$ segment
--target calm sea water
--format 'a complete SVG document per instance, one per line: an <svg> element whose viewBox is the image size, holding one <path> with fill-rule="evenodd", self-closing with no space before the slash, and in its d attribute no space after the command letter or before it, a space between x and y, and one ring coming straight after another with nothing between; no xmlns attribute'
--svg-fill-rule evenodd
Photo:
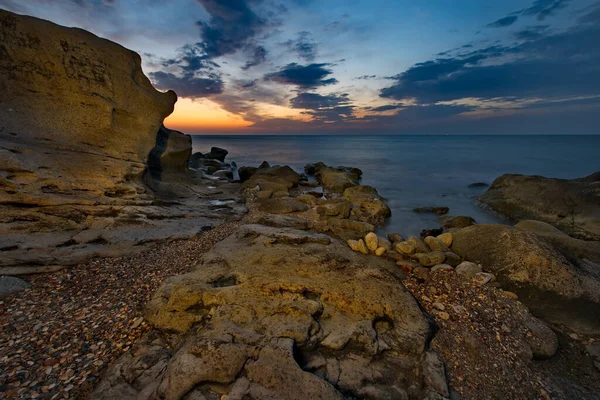
<svg viewBox="0 0 600 400"><path fill-rule="evenodd" d="M397 232L404 235L417 234L423 229L438 226L435 216L414 213L412 208L424 206L448 206L452 215L470 215L479 222L504 222L480 207L475 198L486 190L468 188L469 184L476 182L492 183L495 178L506 173L532 174L550 177L571 178L586 176L600 169L600 136L448 136L381 136L193 136L194 151L208 152L211 146L221 147L230 151L226 161L235 161L238 166L258 166L264 159L271 164L289 165L301 173L305 164L321 161L332 166L354 166L363 170L362 184L374 186L386 200L392 210L392 217L379 232Z"/></svg>

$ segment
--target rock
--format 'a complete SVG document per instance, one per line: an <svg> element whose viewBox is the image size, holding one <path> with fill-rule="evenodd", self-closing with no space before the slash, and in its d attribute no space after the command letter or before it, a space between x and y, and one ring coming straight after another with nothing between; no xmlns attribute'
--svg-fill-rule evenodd
<svg viewBox="0 0 600 400"><path fill-rule="evenodd" d="M490 185L484 182L476 182L468 185L469 188L484 188L489 186Z"/></svg>
<svg viewBox="0 0 600 400"><path fill-rule="evenodd" d="M22 279L14 277L8 276L0 276L0 298L2 298L12 294L19 292L28 288L31 286L29 283Z"/></svg>
<svg viewBox="0 0 600 400"><path fill-rule="evenodd" d="M354 251L359 251L359 245L358 240L348 239L347 242L348 246Z"/></svg>
<svg viewBox="0 0 600 400"><path fill-rule="evenodd" d="M372 232L370 232L365 236L364 240L366 245L369 250L369 251L374 252L378 247L378 238L376 234Z"/></svg>
<svg viewBox="0 0 600 400"><path fill-rule="evenodd" d="M352 174L358 177L359 178L361 177L363 173L361 169L354 167L339 166L335 169L351 174Z"/></svg>
<svg viewBox="0 0 600 400"><path fill-rule="evenodd" d="M444 262L446 257L444 253L435 251L428 253L417 253L412 256L418 260L420 264L427 267L431 267Z"/></svg>
<svg viewBox="0 0 600 400"><path fill-rule="evenodd" d="M389 241L383 237L379 236L377 236L378 242L378 247L382 247L383 248L387 251L391 251L392 250L392 246L390 242L391 241Z"/></svg>
<svg viewBox="0 0 600 400"><path fill-rule="evenodd" d="M293 212L300 212L308 210L308 206L304 203L294 198L288 198L276 198L270 199L260 200L259 205L259 210L275 214L285 214Z"/></svg>
<svg viewBox="0 0 600 400"><path fill-rule="evenodd" d="M221 179L232 180L233 180L233 172L230 170L219 170L212 173L212 175Z"/></svg>
<svg viewBox="0 0 600 400"><path fill-rule="evenodd" d="M269 163L267 161L263 161L259 166L258 169L262 169L269 168L271 167Z"/></svg>
<svg viewBox="0 0 600 400"><path fill-rule="evenodd" d="M410 236L406 241L407 242L411 244L412 244L415 249L416 252L421 253L427 253L431 251L427 246L422 239L414 236Z"/></svg>
<svg viewBox="0 0 600 400"><path fill-rule="evenodd" d="M425 386L444 398L448 398L450 395L446 377L445 367L443 362L437 353L432 350L423 353L421 364L421 373L423 376Z"/></svg>
<svg viewBox="0 0 600 400"><path fill-rule="evenodd" d="M204 153L204 158L210 159L214 159L219 161L224 162L226 156L227 156L228 152L227 150L217 147L212 147L209 153L205 154Z"/></svg>
<svg viewBox="0 0 600 400"><path fill-rule="evenodd" d="M520 300L537 316L553 323L565 325L579 333L600 333L600 279L597 272L584 271L572 265L555 249L535 234L504 225L485 224L471 226L455 232L452 250L466 259L482 264L486 270L494 274L503 287L517 294Z"/></svg>
<svg viewBox="0 0 600 400"><path fill-rule="evenodd" d="M482 272L482 270L480 266L475 263L467 261L464 261L457 266L456 269L457 274L462 275L469 279L473 278L476 274Z"/></svg>
<svg viewBox="0 0 600 400"><path fill-rule="evenodd" d="M425 237L432 236L434 237L440 235L443 231L443 229L439 228L429 228L421 231L420 236L420 237L424 239Z"/></svg>
<svg viewBox="0 0 600 400"><path fill-rule="evenodd" d="M153 177L160 180L163 171L185 172L188 168L188 164L192 151L192 140L190 136L174 130L166 129L163 124L157 134L155 147L151 151L148 157L148 168Z"/></svg>
<svg viewBox="0 0 600 400"><path fill-rule="evenodd" d="M391 216L391 210L379 195L375 189L369 186L353 186L344 190L343 195L344 199L348 200L352 205L352 215L356 217L358 220L370 223L374 225L381 225L385 220Z"/></svg>
<svg viewBox="0 0 600 400"><path fill-rule="evenodd" d="M351 203L345 199L337 198L332 198L320 202L316 210L319 215L327 217L332 216L342 218L346 218L350 215Z"/></svg>
<svg viewBox="0 0 600 400"><path fill-rule="evenodd" d="M454 267L458 266L462 261L461 257L456 254L452 252L445 252L446 257L445 262L446 263Z"/></svg>
<svg viewBox="0 0 600 400"><path fill-rule="evenodd" d="M378 247L375 251L375 255L378 256L382 256L386 251L387 250L383 247Z"/></svg>
<svg viewBox="0 0 600 400"><path fill-rule="evenodd" d="M526 322L526 326L532 334L527 336L527 342L531 348L535 359L546 359L552 357L557 351L559 343L558 338L551 328L542 321L530 315Z"/></svg>
<svg viewBox="0 0 600 400"><path fill-rule="evenodd" d="M332 232L344 239L356 239L364 237L368 233L374 231L374 226L365 222L356 221L347 219L329 218L326 222L327 225Z"/></svg>
<svg viewBox="0 0 600 400"><path fill-rule="evenodd" d="M475 273L472 277L472 280L476 283L480 285L484 285L489 283L495 280L495 276L492 274L484 272L477 272L479 273Z"/></svg>
<svg viewBox="0 0 600 400"><path fill-rule="evenodd" d="M445 215L438 218L444 230L447 230L455 228L464 228L476 224L476 221L472 218L468 216L455 216Z"/></svg>
<svg viewBox="0 0 600 400"><path fill-rule="evenodd" d="M450 315L446 312L442 311L438 311L436 314L440 319L444 320L448 320L450 319Z"/></svg>
<svg viewBox="0 0 600 400"><path fill-rule="evenodd" d="M251 189L257 187L261 190L269 190L273 192L284 191L288 191L288 182L284 180L278 179L267 180L263 179L258 179L253 176L249 180L244 183L244 187Z"/></svg>
<svg viewBox="0 0 600 400"><path fill-rule="evenodd" d="M438 215L443 215L448 213L450 208L446 207L421 207L413 209L414 212L419 213L430 213Z"/></svg>
<svg viewBox="0 0 600 400"><path fill-rule="evenodd" d="M287 228L291 228L303 230L308 230L313 228L313 222L307 219L302 218L298 217L281 215L273 214L265 214L259 219L259 223L265 225L274 227Z"/></svg>
<svg viewBox="0 0 600 400"><path fill-rule="evenodd" d="M273 197L276 198L280 198L289 197L289 192L287 191L280 191L273 193Z"/></svg>
<svg viewBox="0 0 600 400"><path fill-rule="evenodd" d="M293 244L295 245L309 243L317 243L326 245L330 244L331 239L326 235L310 231L298 230L291 228L285 228L271 227L258 224L247 224L249 225L244 225L238 230L237 235L240 238L256 238L261 237L273 239L272 244L278 243L283 244Z"/></svg>
<svg viewBox="0 0 600 400"><path fill-rule="evenodd" d="M450 232L445 232L447 233L443 233L438 236L437 237L438 240L446 246L449 247L452 245L453 238L453 234Z"/></svg>
<svg viewBox="0 0 600 400"><path fill-rule="evenodd" d="M396 233L392 233L388 234L388 239L389 239L391 243L401 242L405 240L404 239L400 234Z"/></svg>
<svg viewBox="0 0 600 400"><path fill-rule="evenodd" d="M365 255L369 254L369 250L365 243L363 239L359 239L357 242L357 251Z"/></svg>
<svg viewBox="0 0 600 400"><path fill-rule="evenodd" d="M432 304L432 307L441 311L443 311L445 310L445 306L441 303L440 302L436 302Z"/></svg>
<svg viewBox="0 0 600 400"><path fill-rule="evenodd" d="M299 182L300 178L299 174L294 171L291 167L287 166L280 166L276 165L271 167L265 168L260 168L255 171L251 178L251 179L261 179L280 182L285 183L288 189L293 187L297 187Z"/></svg>
<svg viewBox="0 0 600 400"><path fill-rule="evenodd" d="M314 174L323 186L324 190L334 193L343 193L348 188L358 185L358 177L354 174L345 172L334 168L328 167L323 165L315 170Z"/></svg>
<svg viewBox="0 0 600 400"><path fill-rule="evenodd" d="M244 182L250 179L255 172L256 172L257 168L253 167L245 166L241 166L238 170L241 182Z"/></svg>
<svg viewBox="0 0 600 400"><path fill-rule="evenodd" d="M428 236L424 238L424 241L428 246L431 250L436 251L445 252L449 252L450 250L448 247L436 238L432 236Z"/></svg>
<svg viewBox="0 0 600 400"><path fill-rule="evenodd" d="M256 192L256 194L255 195L257 199L268 199L272 197L273 193L273 191L271 190L263 190ZM280 193L279 191L278 193Z"/></svg>
<svg viewBox="0 0 600 400"><path fill-rule="evenodd" d="M595 343L590 343L584 346L588 354L594 357L599 358L600 358L600 342L593 342Z"/></svg>
<svg viewBox="0 0 600 400"><path fill-rule="evenodd" d="M486 192L479 199L490 206L495 210L517 221L533 219L550 223L569 235L584 240L600 240L600 186L600 174L596 173L584 178L568 180L531 176L507 174L497 178Z"/></svg>
<svg viewBox="0 0 600 400"><path fill-rule="evenodd" d="M515 225L517 228L535 233L551 244L571 262L583 267L587 260L600 265L600 241L587 241L570 237L566 234L554 226L544 222L531 220L524 220Z"/></svg>
<svg viewBox="0 0 600 400"><path fill-rule="evenodd" d="M516 300L518 299L518 295L512 292L508 291L502 291L502 295L507 298L511 299Z"/></svg>
<svg viewBox="0 0 600 400"><path fill-rule="evenodd" d="M262 243L270 237L235 234L214 246L192 273L170 278L149 302L144 312L146 320L157 329L172 334L173 351L168 363L150 385L140 385L125 381L137 393L153 392L156 398L179 398L198 387L212 399L233 393L256 399L281 398L291 399L316 398L328 399L359 398L368 393L385 394L394 388L394 398L412 385L439 388L439 365L433 358L421 358L431 334L430 324L414 298L399 282L401 272L389 270L389 262L380 258L365 258L335 240L329 244L307 243L301 246L278 242L266 248ZM117 381L113 370L103 381ZM118 370L128 375L129 366ZM145 376L139 370L134 376ZM424 371L415 377L415 370Z"/></svg>
<svg viewBox="0 0 600 400"><path fill-rule="evenodd" d="M431 268L431 272L434 272L440 270L454 270L454 268L447 264L437 264Z"/></svg>
<svg viewBox="0 0 600 400"><path fill-rule="evenodd" d="M419 266L416 266L412 271L415 276L420 279L424 280L428 280L429 276L429 270L430 269Z"/></svg>
<svg viewBox="0 0 600 400"><path fill-rule="evenodd" d="M405 241L406 242L401 242L395 243L394 247L397 252L403 254L407 255L411 255L415 253L416 250L414 245L410 243Z"/></svg>
<svg viewBox="0 0 600 400"><path fill-rule="evenodd" d="M299 201L301 201L306 204L310 207L312 208L312 207L316 206L317 202L317 198L309 194L304 194L296 197Z"/></svg>

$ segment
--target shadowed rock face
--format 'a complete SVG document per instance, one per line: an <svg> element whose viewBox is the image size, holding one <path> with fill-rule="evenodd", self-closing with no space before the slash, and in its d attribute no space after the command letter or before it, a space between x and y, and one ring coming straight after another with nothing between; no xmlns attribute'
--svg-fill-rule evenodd
<svg viewBox="0 0 600 400"><path fill-rule="evenodd" d="M421 360L431 334L429 322L412 296L400 283L401 271L392 262L355 253L342 243L323 234L288 228L276 228L259 225L244 225L236 233L214 247L192 273L171 278L154 296L145 311L145 318L160 331L175 333L173 356L163 365L164 373L149 382L123 382L130 373L117 365L124 365L125 359L110 370L92 398L107 399L119 391L140 393L140 398L157 398L176 399L202 394L209 398L226 394L231 398L274 399L333 399L350 398L407 399L409 389L418 398L448 387L444 385L433 385L428 379L432 374L421 374Z"/></svg>
<svg viewBox="0 0 600 400"><path fill-rule="evenodd" d="M453 233L452 250L467 260L480 263L485 271L494 273L503 286L518 294L521 301L530 308L535 315L557 324L563 324L578 332L596 334L600 332L600 271L576 266L567 261L561 254L548 243L535 234L517 228L496 224L472 225Z"/></svg>
<svg viewBox="0 0 600 400"><path fill-rule="evenodd" d="M570 180L549 178L544 177L507 174L497 178L491 186L479 199L497 211L516 221L531 219L550 223L571 236L585 240L600 240L600 173L596 173L584 178Z"/></svg>

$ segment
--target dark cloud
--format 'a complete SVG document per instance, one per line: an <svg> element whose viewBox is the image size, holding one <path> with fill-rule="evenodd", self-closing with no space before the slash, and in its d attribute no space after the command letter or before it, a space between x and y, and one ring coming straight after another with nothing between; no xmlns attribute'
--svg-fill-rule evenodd
<svg viewBox="0 0 600 400"><path fill-rule="evenodd" d="M222 93L224 89L223 81L218 77L208 78L198 78L191 74L180 76L169 73L159 71L149 73L150 76L154 83L155 87L162 90L174 90L178 96L196 98L209 96Z"/></svg>
<svg viewBox="0 0 600 400"><path fill-rule="evenodd" d="M356 80L365 80L376 79L377 77L377 75L363 75L361 76L353 78Z"/></svg>
<svg viewBox="0 0 600 400"><path fill-rule="evenodd" d="M580 23L589 24L587 23L594 24L600 24L600 3L596 3L595 5L590 8L591 10L590 12L584 15L578 19L579 24Z"/></svg>
<svg viewBox="0 0 600 400"><path fill-rule="evenodd" d="M401 104L393 104L391 105L386 105L373 108L369 109L370 111L379 112L383 112L395 110L402 108L404 106Z"/></svg>
<svg viewBox="0 0 600 400"><path fill-rule="evenodd" d="M509 15L496 21L489 24L487 26L491 28L497 28L509 26L513 24L518 20L518 16L514 15Z"/></svg>
<svg viewBox="0 0 600 400"><path fill-rule="evenodd" d="M557 11L562 9L566 7L571 0L536 0L531 7L521 11L521 15L535 16L537 20L543 20L547 17L554 15Z"/></svg>
<svg viewBox="0 0 600 400"><path fill-rule="evenodd" d="M259 65L266 61L266 59L268 52L263 46L257 46L254 50L253 54L251 58L245 65L240 68L243 70L247 70L252 67Z"/></svg>
<svg viewBox="0 0 600 400"><path fill-rule="evenodd" d="M353 118L354 108L349 98L348 94L336 94L322 95L315 93L304 92L291 99L290 103L293 108L311 110L302 113L312 117L313 121L317 121L329 123L336 122L346 121Z"/></svg>
<svg viewBox="0 0 600 400"><path fill-rule="evenodd" d="M200 45L208 57L213 58L228 54L231 54L245 47L250 41L254 37L267 26L268 22L264 19L259 17L255 12L251 10L246 0L231 0L227 1L211 0L197 0L211 16L208 22L198 21L197 24L200 28L203 41Z"/></svg>
<svg viewBox="0 0 600 400"><path fill-rule="evenodd" d="M405 72L394 77L395 82L392 86L382 89L380 93L382 97L400 100L408 98L415 98L421 103L456 100L469 97L490 98L518 95L524 97L548 97L596 95L600 93L600 76L598 68L600 64L600 26L582 25L557 34L547 35L510 47L495 46L451 58L438 60L417 64Z"/></svg>
<svg viewBox="0 0 600 400"><path fill-rule="evenodd" d="M550 26L548 25L539 25L537 26L531 26L519 31L514 33L515 38L519 40L533 40L538 39L544 36Z"/></svg>
<svg viewBox="0 0 600 400"><path fill-rule="evenodd" d="M323 79L332 74L332 70L325 68L331 65L326 63L316 63L305 65L300 65L296 63L290 63L281 70L277 72L265 75L264 79L267 80L283 84L296 85L301 88L307 89L334 84L338 82L335 78Z"/></svg>
<svg viewBox="0 0 600 400"><path fill-rule="evenodd" d="M311 63L315 59L318 49L318 45L314 41L311 36L309 32L305 31L298 33L298 38L294 40L289 40L281 44L289 48L289 50L294 52L300 57L306 61Z"/></svg>
<svg viewBox="0 0 600 400"><path fill-rule="evenodd" d="M204 70L213 71L219 66L208 57L203 50L200 42L195 44L188 44L178 49L178 55L171 59L162 60L163 67L170 67L174 66L179 68L183 74L193 73Z"/></svg>

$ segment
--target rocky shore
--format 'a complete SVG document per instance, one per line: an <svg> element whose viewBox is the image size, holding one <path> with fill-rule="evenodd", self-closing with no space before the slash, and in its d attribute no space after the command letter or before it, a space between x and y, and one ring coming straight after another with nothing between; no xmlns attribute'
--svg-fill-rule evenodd
<svg viewBox="0 0 600 400"><path fill-rule="evenodd" d="M0 398L185 399L596 399L600 396L600 251L596 229L600 193L598 175L571 181L519 176L498 177L480 200L518 222L515 226L478 224L468 216L446 215L451 209L424 207L414 211L440 214L440 226L407 239L395 232L381 233L381 227L392 212L375 188L361 184L362 170L348 166L332 166L310 159L302 172L281 165L237 166L220 147L192 155L191 137L163 126L163 119L172 111L177 95L156 91L141 71L139 55L87 32L0 10L1 59L0 130L0 276L0 306Z"/></svg>

